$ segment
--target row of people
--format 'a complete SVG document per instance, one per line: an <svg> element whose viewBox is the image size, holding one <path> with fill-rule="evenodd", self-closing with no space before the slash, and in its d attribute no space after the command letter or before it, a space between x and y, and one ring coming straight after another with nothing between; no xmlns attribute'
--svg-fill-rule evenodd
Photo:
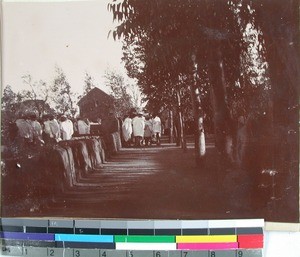
<svg viewBox="0 0 300 257"><path fill-rule="evenodd" d="M40 144L44 144L43 137L42 138L43 129L41 125L37 120L37 118L35 114L27 114L22 117L18 118L15 122L16 129L12 129L11 133L12 131L15 135L13 136L18 139L20 145L27 145Z"/></svg>
<svg viewBox="0 0 300 257"><path fill-rule="evenodd" d="M38 121L36 113L31 113L23 116L16 120L15 124L17 129L16 133L22 144L39 144L41 145L51 143L55 143L62 140L70 140L74 134L81 135L86 135L90 134L91 124L88 119L77 118L77 120L73 121L69 118L63 115L57 120L54 115L48 114L44 115L41 121ZM148 116L144 117L142 113L138 113L132 117L127 116L122 123L122 133L126 145L130 145L134 138L135 146L141 146L144 140L145 145L150 145L153 137L159 146L162 129L161 119L156 115L152 117ZM100 124L103 130L108 129L106 124ZM109 123L108 119L101 123ZM105 134L102 130L102 134Z"/></svg>
<svg viewBox="0 0 300 257"><path fill-rule="evenodd" d="M115 132L119 132L119 120L111 114L107 117L103 119L98 118L96 122L90 122L87 118L83 118L79 117L75 120L67 117L63 115L58 119L55 118L54 115L49 114L43 115L42 119L38 122L36 114L26 114L21 117L13 124L16 128L16 131L12 137L13 138L18 136L30 142L35 141L36 135L40 135L37 137L46 141L53 141L68 140L75 136L94 134L100 135L104 135ZM91 131L94 124L98 129Z"/></svg>
<svg viewBox="0 0 300 257"><path fill-rule="evenodd" d="M148 115L144 116L141 112L132 117L129 114L124 120L122 126L122 132L125 143L126 146L130 146L133 140L135 146L138 147L142 146L144 140L146 146L150 145L154 136L157 145L160 145L160 140L162 128L161 119L155 114L152 118Z"/></svg>
<svg viewBox="0 0 300 257"><path fill-rule="evenodd" d="M56 120L53 115L45 115L43 118L44 132L46 137L50 138L50 140L60 141L61 140L70 140L75 134L78 135L86 135L90 134L90 123L88 119L84 119L79 117L75 120L73 121L69 118L63 115L60 117L59 121Z"/></svg>
<svg viewBox="0 0 300 257"><path fill-rule="evenodd" d="M73 133L70 129L70 123L69 119L62 117L59 122L55 119L53 115L47 115L43 116L43 120L38 121L36 113L29 113L31 114L26 114L16 120L15 124L17 129L16 133L16 137L20 142L21 145L35 145L40 144L42 145L49 142L53 141L58 141L66 138Z"/></svg>

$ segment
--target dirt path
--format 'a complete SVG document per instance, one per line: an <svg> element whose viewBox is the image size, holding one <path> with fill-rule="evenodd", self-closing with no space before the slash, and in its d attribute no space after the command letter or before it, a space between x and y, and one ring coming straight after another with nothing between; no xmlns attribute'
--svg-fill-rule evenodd
<svg viewBox="0 0 300 257"><path fill-rule="evenodd" d="M92 218L145 218L154 219L161 218L182 219L221 218L231 217L238 213L240 217L248 208L244 204L245 200L237 204L232 194L238 187L233 180L228 175L224 170L211 160L206 160L215 167L196 167L193 155L193 149L189 148L185 154L180 148L166 144L160 147L138 148L123 149L99 170L94 171L80 181L77 187L61 195L42 209L42 213L46 216L58 216ZM208 152L213 151L213 146L208 144Z"/></svg>
<svg viewBox="0 0 300 257"><path fill-rule="evenodd" d="M31 203L23 202L24 208L6 208L6 216L88 218L165 219L206 219L247 218L269 218L274 221L286 219L288 221L296 218L286 215L285 209L294 209L290 205L291 201L287 201L290 197L288 190L279 201L270 201L271 193L270 188L257 188L261 178L259 174L252 174L233 168L228 168L217 159L213 143L208 143L205 165L196 168L193 148L191 143L186 152L174 145L164 143L161 147L138 148L124 148L98 170L91 171L86 177L82 178L76 186L55 197L45 196L37 208L28 207Z"/></svg>

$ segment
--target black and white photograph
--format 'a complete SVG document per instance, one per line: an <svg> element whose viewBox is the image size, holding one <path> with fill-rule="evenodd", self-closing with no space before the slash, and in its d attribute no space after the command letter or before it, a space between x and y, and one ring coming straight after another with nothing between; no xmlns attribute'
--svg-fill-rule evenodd
<svg viewBox="0 0 300 257"><path fill-rule="evenodd" d="M187 220L260 218L272 222L299 223L299 101L300 65L299 0L159 0L28 1L3 0L1 14L1 217L54 217L96 219L181 219Z"/></svg>

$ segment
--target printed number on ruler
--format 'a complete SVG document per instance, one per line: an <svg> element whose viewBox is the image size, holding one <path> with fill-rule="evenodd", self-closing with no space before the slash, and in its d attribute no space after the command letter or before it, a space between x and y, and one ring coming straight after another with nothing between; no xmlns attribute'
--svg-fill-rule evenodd
<svg viewBox="0 0 300 257"><path fill-rule="evenodd" d="M243 257L243 251L239 250L238 252L237 250L237 257Z"/></svg>
<svg viewBox="0 0 300 257"><path fill-rule="evenodd" d="M74 250L74 257L80 257L81 255L80 254L80 250Z"/></svg>

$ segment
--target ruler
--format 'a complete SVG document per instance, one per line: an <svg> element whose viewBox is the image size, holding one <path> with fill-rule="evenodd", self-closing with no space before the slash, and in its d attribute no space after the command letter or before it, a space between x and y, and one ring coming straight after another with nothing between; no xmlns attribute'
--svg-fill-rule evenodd
<svg viewBox="0 0 300 257"><path fill-rule="evenodd" d="M207 251L160 251L138 250L130 250L126 251L122 250L90 249L82 249L60 248L27 247L16 247L10 246L5 248L7 249L1 251L2 256L20 256L41 257L45 256L64 257L262 257L262 250L257 249L255 250L229 250Z"/></svg>
<svg viewBox="0 0 300 257"><path fill-rule="evenodd" d="M84 220L50 219L52 220L2 218L0 234L1 242L1 256L42 256L94 257L165 257L169 256L182 257L262 257L264 220L260 219L244 220Z"/></svg>

